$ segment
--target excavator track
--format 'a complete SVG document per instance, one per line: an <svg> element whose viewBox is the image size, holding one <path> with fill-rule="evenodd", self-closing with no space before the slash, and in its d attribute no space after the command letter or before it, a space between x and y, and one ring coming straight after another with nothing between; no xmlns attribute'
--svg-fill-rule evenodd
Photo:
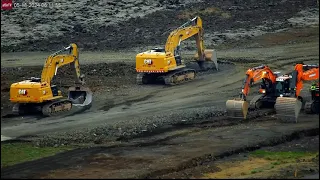
<svg viewBox="0 0 320 180"><path fill-rule="evenodd" d="M71 101L67 99L65 99L61 100L51 101L45 104L42 108L42 114L45 116L52 116L57 115L64 112L69 111L71 110L72 106L72 101Z"/></svg>
<svg viewBox="0 0 320 180"><path fill-rule="evenodd" d="M292 97L278 97L274 106L276 113L276 115L280 120L290 122L298 122L298 116L299 116L302 105L302 102L296 98Z"/></svg>
<svg viewBox="0 0 320 180"><path fill-rule="evenodd" d="M166 85L175 85L190 81L194 80L196 76L196 71L193 69L184 68L182 69L176 70L167 74L163 76L162 76Z"/></svg>
<svg viewBox="0 0 320 180"><path fill-rule="evenodd" d="M20 114L21 112L20 108L20 104L14 104L12 109L12 113L15 114Z"/></svg>
<svg viewBox="0 0 320 180"><path fill-rule="evenodd" d="M262 103L261 98L265 95L258 95L253 98L252 99L249 104L249 109L252 110L260 109L262 107Z"/></svg>
<svg viewBox="0 0 320 180"><path fill-rule="evenodd" d="M14 104L14 105L12 109L12 113L15 115L20 115L37 114L39 112L41 112L41 105L37 104L21 104L18 103Z"/></svg>
<svg viewBox="0 0 320 180"><path fill-rule="evenodd" d="M305 103L305 105L304 110L306 114L319 114L319 102L313 101L309 101Z"/></svg>
<svg viewBox="0 0 320 180"><path fill-rule="evenodd" d="M138 73L136 78L136 82L139 86L140 85L144 84L143 77L147 74L145 73Z"/></svg>
<svg viewBox="0 0 320 180"><path fill-rule="evenodd" d="M171 72L163 74L157 73L139 73L136 78L136 82L138 85L147 84L151 84L156 83L159 78L163 79L165 85L175 85L190 81L192 81L194 78L195 80L196 72L194 69L182 68L184 69L175 70Z"/></svg>
<svg viewBox="0 0 320 180"><path fill-rule="evenodd" d="M160 74L148 73L138 73L136 78L136 82L138 85L147 84L151 84L156 83L157 77L161 75Z"/></svg>

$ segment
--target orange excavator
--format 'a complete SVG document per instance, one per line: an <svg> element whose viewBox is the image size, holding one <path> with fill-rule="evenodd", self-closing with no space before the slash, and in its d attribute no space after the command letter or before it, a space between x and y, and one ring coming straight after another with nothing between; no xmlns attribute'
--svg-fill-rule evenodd
<svg viewBox="0 0 320 180"><path fill-rule="evenodd" d="M262 65L257 67L251 68L246 72L246 77L243 84L242 88L242 92L240 93L240 97L226 102L227 113L229 117L236 118L241 118L246 119L247 117L248 109L274 108L278 117L282 119L297 120L304 101L300 94L303 87L303 82L306 81L317 80L319 77L319 70L318 65L306 65L299 63L301 64L296 64L295 68L293 72L289 74L282 75L278 72L273 72L267 65ZM249 94L250 86L258 80L262 80L259 91L260 95L255 96L248 104L247 100L247 95Z"/></svg>
<svg viewBox="0 0 320 180"><path fill-rule="evenodd" d="M270 99L272 103L276 97L271 96L272 92L274 88L273 88L276 83L277 74L273 73L273 72L269 67L265 65L261 65L253 68L248 69L246 73L246 77L243 83L242 90L240 93L239 98L234 99L226 101L227 112L230 117L237 118L242 118L246 119L249 107L250 106L250 108L259 109L269 104ZM250 102L250 104L248 103L247 99L250 89L251 85L260 80L262 80L260 87L261 87L259 91L262 95L255 96Z"/></svg>
<svg viewBox="0 0 320 180"><path fill-rule="evenodd" d="M296 96L302 98L302 100L304 104L304 111L309 114L319 114L319 65L311 65L297 64L295 67L295 71L293 71L293 74L297 74L297 78L296 83L297 89ZM306 100L307 98L301 96L301 91L303 88L303 82L306 81L317 81L317 83L313 83L310 89L311 96L311 100Z"/></svg>

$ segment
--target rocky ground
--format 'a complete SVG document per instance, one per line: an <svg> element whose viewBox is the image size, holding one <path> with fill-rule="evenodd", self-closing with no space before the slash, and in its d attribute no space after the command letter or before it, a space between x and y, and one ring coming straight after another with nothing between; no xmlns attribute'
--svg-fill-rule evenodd
<svg viewBox="0 0 320 180"><path fill-rule="evenodd" d="M63 1L54 1L60 6L51 6L47 8L35 7L31 8L15 8L11 11L1 11L1 52L24 51L52 51L72 42L76 43L85 50L105 50L110 49L115 50L131 48L135 48L144 49L148 46L164 46L167 37L171 30L178 27L189 19L197 15L201 16L204 22L205 36L205 42L209 48L226 41L235 41L242 38L248 39L265 33L297 26L317 24L319 15L318 14L317 1L311 0L255 1L257 0L247 1L238 0L236 1L228 1L220 0L216 1L204 0L194 1L164 0L133 1L129 0L115 1L102 1L97 3L87 0L62 2ZM191 46L187 45L183 48L195 48L194 44Z"/></svg>
<svg viewBox="0 0 320 180"><path fill-rule="evenodd" d="M2 48L1 59L1 134L8 137L30 140L38 146L56 146L70 144L81 144L89 147L102 146L69 152L70 162L61 161L67 156L52 157L59 159L52 168L47 168L42 160L10 167L1 173L1 177L12 177L13 173L21 177L35 177L24 171L24 167L31 167L33 173L41 173L41 177L105 177L170 177L202 177L216 169L214 164L208 169L200 165L214 157L222 157L224 153L234 154L239 151L244 152L245 147L266 146L290 141L299 134L318 135L318 116L301 116L298 124L284 124L278 121L272 110L249 113L248 123L226 117L225 104L227 99L237 97L247 68L266 63L275 70L286 71L291 70L294 63L301 61L312 64L319 62L319 13L316 1L283 0L277 1L206 1L179 3L179 1L122 1L103 1L96 5L89 1L76 1L61 2L60 8L22 9L1 12L1 44ZM56 117L44 118L36 116L15 117L10 114L12 104L8 101L10 84L34 76L39 76L44 60L49 53L69 44L74 41L80 48L81 68L87 79L87 84L95 94L92 109L76 109L68 114ZM220 71L199 72L196 81L172 87L157 85L139 86L135 84L134 54L153 46L163 45L170 29L177 27L195 15L200 15L204 22L206 43L208 47L217 47ZM70 67L62 67L53 82L62 88L63 93L72 83ZM184 41L185 59L190 61L194 46L194 41ZM121 50L121 54L116 53L108 50ZM73 14L67 13L66 9L72 9ZM23 51L45 51L31 53ZM257 93L253 90L249 98ZM242 141L235 142L241 135ZM302 150L308 151L310 146ZM143 170L142 165L149 168ZM161 158L156 160L151 157Z"/></svg>

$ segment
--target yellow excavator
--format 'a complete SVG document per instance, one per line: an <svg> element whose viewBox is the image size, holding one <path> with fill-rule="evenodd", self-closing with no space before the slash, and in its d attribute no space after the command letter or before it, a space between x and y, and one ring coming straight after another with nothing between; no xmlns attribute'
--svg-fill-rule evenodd
<svg viewBox="0 0 320 180"><path fill-rule="evenodd" d="M194 79L196 75L196 70L192 68L187 68L186 65L180 55L180 45L182 41L192 37L195 37L198 52L195 56L196 61L198 64L201 70L207 70L215 66L218 71L218 66L216 54L215 50L205 50L203 38L203 32L202 21L200 17L195 17L184 24L170 33L166 43L165 48L156 48L140 53L136 55L136 71L138 72L137 79L137 84L146 84L153 83L160 79L164 80L166 85L175 85L184 82L189 81Z"/></svg>
<svg viewBox="0 0 320 180"><path fill-rule="evenodd" d="M43 116L48 116L57 115L62 112L69 111L71 110L73 105L83 107L90 107L92 102L92 93L89 88L84 86L84 75L80 74L79 55L78 49L76 44L70 44L69 46L61 50L54 53L48 57L45 63L42 71L41 78L30 77L30 79L15 83L12 84L10 88L10 100L14 105L12 110L14 114L25 114L41 112ZM55 75L57 74L58 68L68 64L70 64L75 70L75 77L76 79L75 86L69 88L68 98L64 98L61 91L57 89L56 85L50 84ZM64 54L62 53L68 51Z"/></svg>

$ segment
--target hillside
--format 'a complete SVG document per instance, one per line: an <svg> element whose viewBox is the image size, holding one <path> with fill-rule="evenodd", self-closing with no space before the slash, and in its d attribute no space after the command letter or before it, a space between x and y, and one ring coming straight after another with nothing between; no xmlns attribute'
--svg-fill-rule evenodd
<svg viewBox="0 0 320 180"><path fill-rule="evenodd" d="M176 28L191 18L197 15L201 16L204 22L205 34L205 41L208 46L218 45L226 41L232 42L244 37L248 39L254 36L260 35L266 32L273 32L277 30L284 30L289 27L295 27L301 25L311 25L319 22L319 12L316 0L281 0L283 1L257 0L246 1L242 0L217 0L213 1L207 0L188 1L174 0L153 0L143 1L128 0L112 1L108 0L96 2L89 0L81 0L79 1L71 0L69 1L53 1L58 4L49 7L17 8L17 7L10 11L1 11L1 46L2 52L30 51L53 51L72 42L78 43L79 47L88 50L116 50L147 46L155 46L164 45L166 39L170 30Z"/></svg>

